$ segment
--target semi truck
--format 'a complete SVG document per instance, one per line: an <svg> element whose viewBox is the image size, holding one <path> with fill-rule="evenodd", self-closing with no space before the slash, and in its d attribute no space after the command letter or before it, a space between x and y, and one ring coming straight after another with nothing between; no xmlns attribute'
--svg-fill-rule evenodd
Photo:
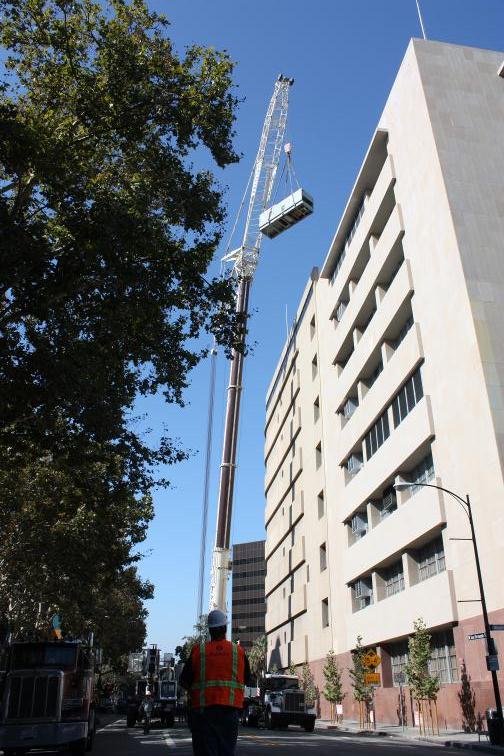
<svg viewBox="0 0 504 756"><path fill-rule="evenodd" d="M274 729L278 727L287 727L291 724L301 725L307 732L313 732L317 713L312 703L306 701L305 693L300 687L299 679L294 675L276 674L267 674L261 679L258 688L245 688L244 704L242 714L242 724L249 726L264 726L269 729Z"/></svg>
<svg viewBox="0 0 504 756"><path fill-rule="evenodd" d="M100 649L94 648L91 636L88 641L46 640L27 642L7 640L0 650L0 748L6 756L17 756L28 753L31 749L68 747L75 754L82 754L92 749L95 731L95 709L94 705L95 667L99 662Z"/></svg>

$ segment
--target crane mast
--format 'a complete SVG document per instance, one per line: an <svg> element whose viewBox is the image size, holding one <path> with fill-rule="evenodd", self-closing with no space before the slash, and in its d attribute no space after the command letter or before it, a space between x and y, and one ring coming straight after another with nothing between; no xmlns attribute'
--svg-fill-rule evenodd
<svg viewBox="0 0 504 756"><path fill-rule="evenodd" d="M245 327L251 285L258 262L262 236L259 226L259 217L269 203L280 158L287 120L289 90L294 80L280 75L276 81L263 126L259 147L253 169L250 196L241 246L223 256L223 262L232 265L231 273L237 280L236 301L236 311L243 325L239 334L237 348L232 349L226 409L222 458L220 474L215 546L213 551L210 592L210 610L217 608L225 610L227 586L231 562L230 537L238 435L245 341Z"/></svg>

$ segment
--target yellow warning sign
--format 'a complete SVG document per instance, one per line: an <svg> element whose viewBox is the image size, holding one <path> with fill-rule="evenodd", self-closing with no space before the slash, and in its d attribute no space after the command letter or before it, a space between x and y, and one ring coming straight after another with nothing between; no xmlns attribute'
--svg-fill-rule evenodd
<svg viewBox="0 0 504 756"><path fill-rule="evenodd" d="M365 653L362 660L364 667L368 669L373 670L381 664L381 658L375 651L371 650Z"/></svg>

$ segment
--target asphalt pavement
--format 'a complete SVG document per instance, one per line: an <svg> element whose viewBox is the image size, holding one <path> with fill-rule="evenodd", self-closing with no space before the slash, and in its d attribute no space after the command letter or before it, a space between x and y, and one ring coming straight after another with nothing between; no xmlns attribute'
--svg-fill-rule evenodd
<svg viewBox="0 0 504 756"><path fill-rule="evenodd" d="M236 756L269 756L272 748L280 755L301 756L309 752L316 752L318 756L390 756L405 754L409 756L425 756L429 753L460 754L461 751L433 744L399 740L385 737L376 737L329 731L317 730L313 733L306 733L301 729L294 726L288 729L275 731L240 728L240 733ZM180 756L190 756L192 752L190 732L187 727L179 724L169 729L153 726L149 734L145 735L141 727L126 728L124 719L120 719L99 729L93 751L93 756L159 756L173 750Z"/></svg>
<svg viewBox="0 0 504 756"><path fill-rule="evenodd" d="M378 736L367 733L355 733L317 728L314 733L307 733L300 728L292 726L288 729L274 731L240 727L236 756L271 756L271 748L280 756L305 756L311 752L321 756L434 756L441 753L447 756L461 753L460 749L448 747L437 743L421 742L394 737ZM172 728L162 728L155 723L148 734L144 734L142 726L127 729L125 719L110 715L101 718L91 756L168 756L170 752L175 752L174 756L192 756L191 733L185 725L177 724ZM57 756L57 752L36 750L33 756Z"/></svg>

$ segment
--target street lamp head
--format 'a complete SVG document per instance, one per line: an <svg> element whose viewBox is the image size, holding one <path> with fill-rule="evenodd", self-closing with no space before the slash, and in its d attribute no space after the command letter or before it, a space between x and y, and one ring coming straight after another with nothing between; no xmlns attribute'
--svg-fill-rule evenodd
<svg viewBox="0 0 504 756"><path fill-rule="evenodd" d="M394 483L393 488L397 491L405 491L415 485L408 480L404 480L400 475L397 475Z"/></svg>
<svg viewBox="0 0 504 756"><path fill-rule="evenodd" d="M408 489L414 486L415 484L411 482L404 480L401 476L397 476L393 485L393 488L397 491L403 491Z"/></svg>

